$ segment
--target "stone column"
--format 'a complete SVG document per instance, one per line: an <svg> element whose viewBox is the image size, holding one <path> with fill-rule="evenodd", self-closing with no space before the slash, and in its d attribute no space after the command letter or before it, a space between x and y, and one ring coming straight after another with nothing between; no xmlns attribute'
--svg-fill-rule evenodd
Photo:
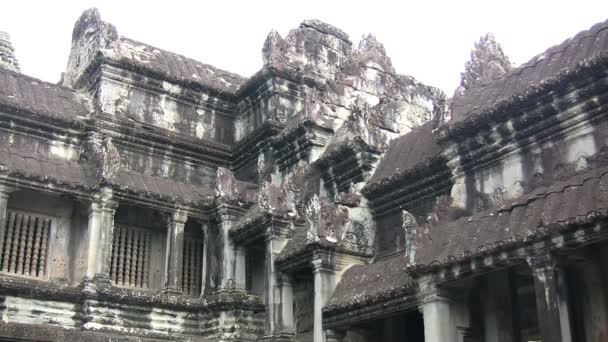
<svg viewBox="0 0 608 342"><path fill-rule="evenodd" d="M201 278L202 276L201 283L201 290L200 297L204 296L206 288L207 282L207 266L208 244L208 226L205 224L201 224L203 232L203 252L202 265Z"/></svg>
<svg viewBox="0 0 608 342"><path fill-rule="evenodd" d="M557 263L557 260L552 256L548 254L534 257L528 259L528 263L532 269L533 272L538 318L541 335L543 341L557 341L568 342L572 341L567 294L563 267Z"/></svg>
<svg viewBox="0 0 608 342"><path fill-rule="evenodd" d="M291 277L285 274L281 274L279 278L279 283L281 295L280 297L281 307L281 327L284 332L295 333L294 308L294 304L293 283Z"/></svg>
<svg viewBox="0 0 608 342"><path fill-rule="evenodd" d="M322 323L322 309L326 304L334 290L339 280L335 271L336 270L332 268L319 256L315 256L312 261L314 276L315 297L314 300L314 326L313 330L314 342L325 342L324 330Z"/></svg>
<svg viewBox="0 0 608 342"><path fill-rule="evenodd" d="M118 203L113 198L113 190L109 187L104 187L94 195L94 199L91 201L88 214L88 225L86 237L87 249L86 247L87 259L87 264L85 274L85 279L93 280L97 283L105 283L109 285L111 281L110 276L111 258L114 227L114 216Z"/></svg>
<svg viewBox="0 0 608 342"><path fill-rule="evenodd" d="M281 323L281 296L279 284L277 283L278 275L275 269L275 263L274 263L276 256L282 249L285 245L286 241L284 238L275 236L270 236L265 239L266 245L265 261L266 263L266 278L265 282L266 292L266 301L267 323L266 329L268 333L272 334L279 331Z"/></svg>
<svg viewBox="0 0 608 342"><path fill-rule="evenodd" d="M169 219L165 252L167 255L167 261L165 273L165 285L163 291L164 293L173 294L181 294L182 290L181 286L182 280L183 258L184 231L185 223L187 220L187 214L183 209L178 209L172 213Z"/></svg>
<svg viewBox="0 0 608 342"><path fill-rule="evenodd" d="M246 272L247 264L247 259L246 254L247 256L246 248L242 246L235 246L235 250L234 283L236 288L242 289L246 289L247 283L246 285L247 276Z"/></svg>
<svg viewBox="0 0 608 342"><path fill-rule="evenodd" d="M446 296L445 292L440 290L436 286L427 284L421 284L421 294L423 295L420 308L423 314L425 342L457 342L458 332L452 316L451 304L451 300Z"/></svg>
<svg viewBox="0 0 608 342"><path fill-rule="evenodd" d="M0 185L0 233L3 238L4 234L4 230L6 225L6 215L9 196L13 189L9 187L2 185ZM3 247L1 246L0 246L1 249Z"/></svg>
<svg viewBox="0 0 608 342"><path fill-rule="evenodd" d="M233 212L230 205L224 204L219 204L217 210L217 217L219 225L219 233L222 238L222 256L221 267L220 288L233 288L236 286L235 281L236 251L236 247L229 235L230 230L238 218Z"/></svg>

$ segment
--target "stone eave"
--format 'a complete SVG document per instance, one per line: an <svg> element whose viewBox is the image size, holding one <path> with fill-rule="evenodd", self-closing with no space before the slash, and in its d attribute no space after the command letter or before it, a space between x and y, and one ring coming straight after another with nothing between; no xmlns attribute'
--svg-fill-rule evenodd
<svg viewBox="0 0 608 342"><path fill-rule="evenodd" d="M381 151L371 146L365 142L358 135L357 137L340 142L336 145L329 147L330 151L325 153L314 162L321 170L325 170L346 160L353 158L355 153L365 152L373 154L380 154Z"/></svg>
<svg viewBox="0 0 608 342"><path fill-rule="evenodd" d="M382 198L388 194L407 186L413 183L423 181L428 178L432 178L436 175L440 174L443 175L447 172L449 173L449 169L447 167L445 158L440 155L420 161L414 168L413 168L396 173L389 177L367 183L362 190L362 194L371 201L374 202L383 203Z"/></svg>
<svg viewBox="0 0 608 342"><path fill-rule="evenodd" d="M442 161L442 165L436 172L429 175L424 175L420 174L419 177L405 178L394 182L387 179L387 184L376 190L371 194L364 194L370 203L370 208L373 212L376 218L395 210L401 210L409 207L414 203L426 198L432 198L444 194L449 194L452 184L451 174Z"/></svg>
<svg viewBox="0 0 608 342"><path fill-rule="evenodd" d="M50 299L78 303L85 299L93 299L101 301L115 302L124 304L149 306L186 311L218 311L231 308L252 309L263 312L264 306L261 299L257 296L248 294L243 291L233 290L224 290L198 297L193 297L182 295L170 295L158 292L130 289L110 286L95 292L85 290L80 286L71 286L64 284L55 284L44 281L4 275L0 275L0 290L3 295L10 295L43 300Z"/></svg>
<svg viewBox="0 0 608 342"><path fill-rule="evenodd" d="M257 159L258 152L267 146L271 141L273 137L279 134L284 129L284 125L275 121L270 120L265 122L258 128L253 131L244 138L235 144L231 149L230 158L233 170L238 170L245 165L252 159Z"/></svg>
<svg viewBox="0 0 608 342"><path fill-rule="evenodd" d="M556 223L546 227L539 228L525 236L507 241L501 241L482 250L467 252L458 257L451 257L445 260L436 260L428 264L412 264L405 267L404 271L409 273L414 278L428 275L432 275L438 283L451 281L485 273L498 269L515 265L525 263L527 258L554 253L567 252L608 238L608 224L606 220L608 212L601 210L589 213L585 218L576 218L563 223Z"/></svg>
<svg viewBox="0 0 608 342"><path fill-rule="evenodd" d="M597 78L608 75L608 54L601 52L580 62L574 68L565 70L556 75L545 80L537 85L533 85L519 92L507 100L500 101L482 111L478 114L469 116L459 121L453 122L449 122L439 127L434 133L437 141L441 144L445 144L448 140L456 142L462 141L468 137L478 134L483 128L487 128L493 124L515 118L514 114L522 115L525 111L520 108L528 108L536 106L536 102L541 95L562 91L573 84L589 78Z"/></svg>
<svg viewBox="0 0 608 342"><path fill-rule="evenodd" d="M135 88L139 88L156 95L165 95L176 100L178 102L189 106L200 105L213 112L217 115L227 117L233 119L237 116L237 110L235 101L219 98L221 101L212 101L200 99L203 92L199 89L184 87L182 92L177 93L168 91L162 87L166 80L155 78L146 78L137 73L125 74L124 70L113 64L102 64L100 67L89 81L88 92L95 93L97 84L101 81L109 81L123 84ZM213 94L208 96L213 98Z"/></svg>
<svg viewBox="0 0 608 342"><path fill-rule="evenodd" d="M494 127L481 129L476 134L469 137L465 137L459 142L451 142L445 146L443 153L451 167L454 174L461 174L466 171L475 172L479 170L488 168L510 158L533 150L539 145L556 137L576 135L578 131L600 123L606 120L604 104L608 102L608 67L605 74L595 74L584 80L584 84L570 84L569 90L563 89L566 95L555 92L542 95L536 99L539 103L527 108L520 108L522 114L507 121L496 123ZM568 97L576 100L563 100Z"/></svg>
<svg viewBox="0 0 608 342"><path fill-rule="evenodd" d="M99 51L92 63L87 68L86 73L93 74L97 68L105 64L155 78L178 84L193 90L204 92L222 99L233 102L236 102L237 97L235 92L221 90L205 84L173 75L167 72L150 67L142 63L135 62L134 60L124 57L116 58L113 56L108 56Z"/></svg>
<svg viewBox="0 0 608 342"><path fill-rule="evenodd" d="M339 243L333 243L323 239L307 243L301 248L296 251L291 252L287 254L280 254L278 258L275 261L277 269L284 270L294 270L302 267L303 266L311 266L311 262L315 254L320 253L326 253L337 252L352 256L364 258L369 258L373 257L373 251L367 253L347 248Z"/></svg>
<svg viewBox="0 0 608 342"><path fill-rule="evenodd" d="M195 161L202 165L221 166L226 166L230 157L231 150L229 146L206 139L197 139L154 126L139 124L135 124L126 120L116 119L112 116L108 114L101 114L93 121L95 124L90 127L92 131L103 131L114 138L113 141L116 145L122 145L134 147L140 150L149 148L152 143L156 143L153 148L163 151L162 155L185 160L189 157L191 161Z"/></svg>
<svg viewBox="0 0 608 342"><path fill-rule="evenodd" d="M45 192L60 195L69 195L82 200L91 200L95 191L99 190L103 186L108 185L112 187L115 199L128 203L149 207L162 211L171 212L178 206L184 206L190 216L202 219L206 219L209 217L213 203L213 198L202 199L199 201L185 201L178 197L169 196L125 188L115 184L111 184L100 180L91 185L77 184L68 184L61 182L49 177L44 177L18 172L4 170L0 179L0 183L16 190L24 189Z"/></svg>
<svg viewBox="0 0 608 342"><path fill-rule="evenodd" d="M127 203L152 208L161 211L170 212L174 211L177 206L181 207L189 216L201 219L207 219L211 213L214 199L211 196L197 201L188 201L176 196L170 196L159 193L145 192L121 187L120 185L112 184L114 191L114 195L117 200Z"/></svg>
<svg viewBox="0 0 608 342"><path fill-rule="evenodd" d="M323 308L323 326L329 328L336 328L348 326L367 321L377 320L400 313L417 310L419 303L416 286L406 286L388 292L384 292L373 296L366 297L356 302L345 303L338 305L331 305Z"/></svg>
<svg viewBox="0 0 608 342"><path fill-rule="evenodd" d="M92 342L101 342L116 341L116 335L110 331L106 332L98 331L74 329L69 329L48 324L36 324L11 322L9 323L0 323L0 333L5 341L33 341L56 342L79 342L83 341ZM154 337L150 335L144 336L135 335L130 337L125 335L119 342L167 342L167 335ZM183 339L178 335L171 339L179 338L179 341L190 341L191 336L183 336ZM199 342L212 342L206 339L202 338L195 341ZM40 340L41 336L45 340Z"/></svg>
<svg viewBox="0 0 608 342"><path fill-rule="evenodd" d="M321 90L327 89L325 83L319 82L314 78L292 69L286 68L278 68L272 65L264 65L261 69L252 76L243 84L238 89L234 95L238 98L242 98L253 92L255 92L258 87L270 79L276 77L299 84L302 84Z"/></svg>
<svg viewBox="0 0 608 342"><path fill-rule="evenodd" d="M50 112L38 111L31 110L31 108L14 106L0 103L0 118L5 117L10 120L19 122L26 126L42 127L53 131L68 132L72 132L83 129L86 125L90 117L91 113L80 113L69 120ZM0 120L1 124L5 120Z"/></svg>
<svg viewBox="0 0 608 342"><path fill-rule="evenodd" d="M21 189L25 189L46 192L63 195L68 194L80 198L90 198L90 194L99 188L97 183L90 185L71 183L67 183L58 181L53 178L17 171L2 169L0 167L0 183L8 186L17 190Z"/></svg>
<svg viewBox="0 0 608 342"><path fill-rule="evenodd" d="M256 213L253 217L248 218L229 230L229 235L236 243L245 244L252 242L255 240L264 239L274 236L287 236L291 233L290 226L292 219L286 215L282 215L264 211Z"/></svg>
<svg viewBox="0 0 608 342"><path fill-rule="evenodd" d="M275 150L276 163L279 165L279 169L282 170L300 160L308 156L311 148L324 146L328 143L317 133L321 133L333 134L333 130L329 128L321 126L309 119L308 119L292 127L285 130L274 138L271 143ZM291 145L295 145L296 149L290 149Z"/></svg>

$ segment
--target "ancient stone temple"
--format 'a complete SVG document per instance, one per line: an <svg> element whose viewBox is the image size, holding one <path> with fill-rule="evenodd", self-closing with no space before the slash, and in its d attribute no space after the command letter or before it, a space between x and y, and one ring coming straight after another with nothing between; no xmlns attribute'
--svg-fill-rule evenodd
<svg viewBox="0 0 608 342"><path fill-rule="evenodd" d="M491 34L480 38L462 75L462 83L450 99L437 89L396 73L382 44L370 34L355 45L343 31L317 20L305 21L285 37L271 31L262 49L264 65L253 77L245 78L123 36L94 9L85 11L75 24L69 61L59 84L52 84L21 74L8 34L0 35L0 341L300 341L323 342L425 341L429 342L608 341L608 22L599 23L515 68Z"/></svg>

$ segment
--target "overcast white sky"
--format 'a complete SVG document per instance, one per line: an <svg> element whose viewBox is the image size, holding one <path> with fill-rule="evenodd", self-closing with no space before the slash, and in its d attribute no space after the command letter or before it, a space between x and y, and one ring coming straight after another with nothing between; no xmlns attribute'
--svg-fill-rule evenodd
<svg viewBox="0 0 608 342"><path fill-rule="evenodd" d="M413 76L425 83L440 87L450 96L458 83L474 42L486 32L493 32L512 62L521 64L537 54L598 22L608 19L608 0L537 1L531 0L489 1L387 1L383 0L347 1L313 0L290 1L286 0L250 1L219 0L209 1L133 1L121 0L39 1L13 0L0 3L0 29L10 33L23 73L51 82L57 82L67 62L73 25L84 9L97 6L104 21L113 23L120 34L248 77L262 67L261 50L266 36L271 29L277 29L284 37L291 28L297 27L302 20L316 18L338 27L348 33L356 46L362 34L372 33L383 43L398 72Z"/></svg>

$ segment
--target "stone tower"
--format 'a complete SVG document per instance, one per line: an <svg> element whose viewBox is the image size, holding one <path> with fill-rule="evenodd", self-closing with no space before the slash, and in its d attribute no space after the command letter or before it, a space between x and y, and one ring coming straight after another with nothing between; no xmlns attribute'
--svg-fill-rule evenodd
<svg viewBox="0 0 608 342"><path fill-rule="evenodd" d="M10 37L8 33L0 31L0 67L14 71L20 71L18 62L14 54L14 49L10 41Z"/></svg>

